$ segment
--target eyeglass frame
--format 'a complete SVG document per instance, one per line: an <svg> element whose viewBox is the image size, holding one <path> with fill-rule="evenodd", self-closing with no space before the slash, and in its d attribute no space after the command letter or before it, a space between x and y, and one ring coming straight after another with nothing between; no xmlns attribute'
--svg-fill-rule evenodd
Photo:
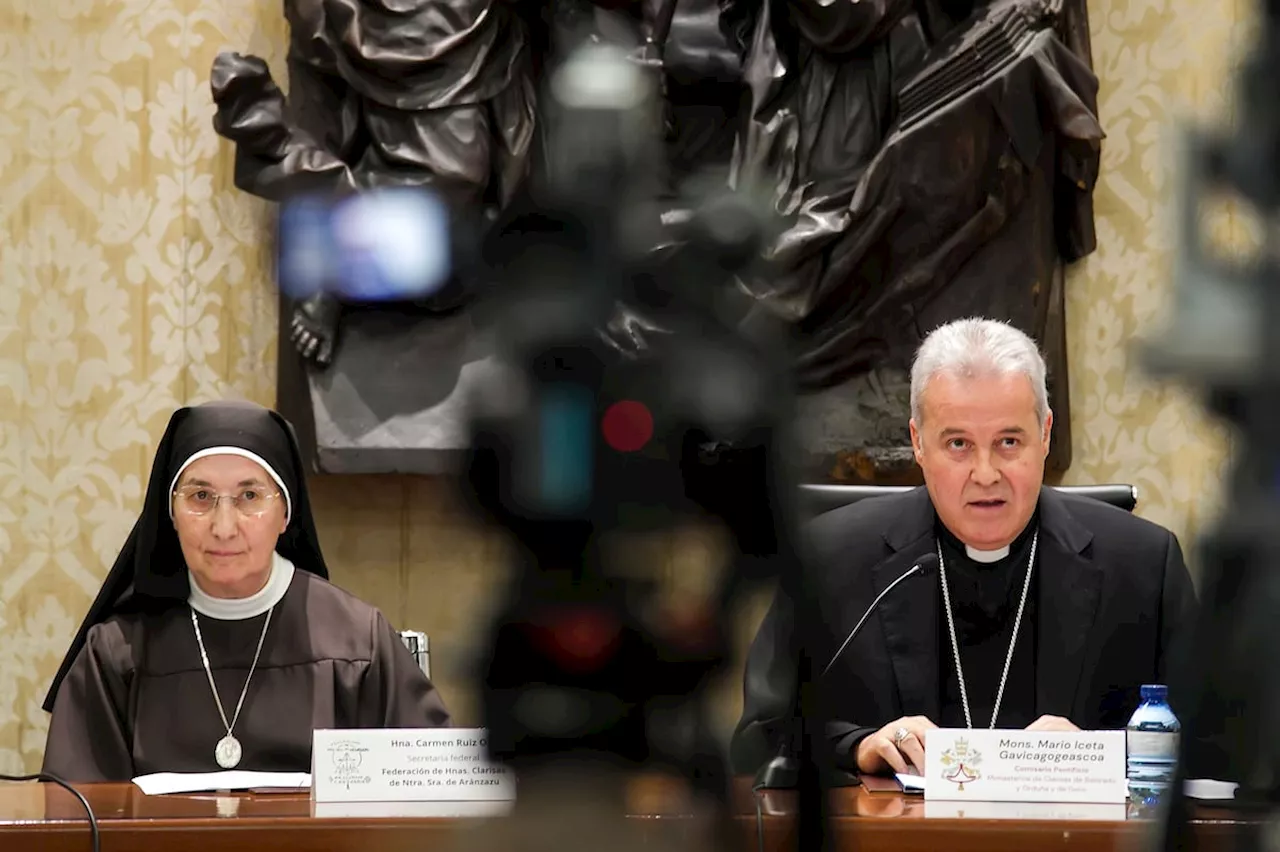
<svg viewBox="0 0 1280 852"><path fill-rule="evenodd" d="M257 490L263 490L264 509L256 514L248 514L242 510L239 502L240 494L230 494L214 493L214 503L211 509L204 512L192 512L184 505L180 505L182 513L194 517L204 517L215 514L223 499L229 499L233 508L240 517L251 519L256 519L261 517L269 511L269 501L282 498L283 494L277 489L268 490L262 489ZM187 484L176 488L171 492L171 498L185 497L184 492L199 491L203 490L213 492L212 488L200 485ZM246 488L242 490L255 490Z"/></svg>

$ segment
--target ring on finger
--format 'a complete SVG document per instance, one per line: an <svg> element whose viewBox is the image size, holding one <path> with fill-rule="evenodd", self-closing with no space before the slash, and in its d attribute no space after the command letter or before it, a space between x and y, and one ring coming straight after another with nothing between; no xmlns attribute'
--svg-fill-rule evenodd
<svg viewBox="0 0 1280 852"><path fill-rule="evenodd" d="M894 731L893 740L895 746L900 746L902 743L910 734L907 728L900 726Z"/></svg>

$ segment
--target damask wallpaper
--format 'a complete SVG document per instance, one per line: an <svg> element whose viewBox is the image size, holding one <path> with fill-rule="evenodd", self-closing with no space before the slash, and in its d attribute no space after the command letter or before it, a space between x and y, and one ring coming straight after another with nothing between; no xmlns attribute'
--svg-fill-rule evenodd
<svg viewBox="0 0 1280 852"><path fill-rule="evenodd" d="M270 404L274 395L275 301L266 271L264 205L233 188L231 151L212 131L208 71L215 52L230 48L265 56L283 81L284 26L278 0L6 0L0 4L0 773L37 769L48 723L39 705L59 659L136 515L155 442L174 406L236 395ZM1097 205L1100 249L1069 277L1070 381L1077 446L1067 482L1133 481L1143 490L1139 513L1171 526L1187 544L1210 522L1229 443L1225 431L1199 414L1194 398L1139 376L1130 343L1158 329L1169 277L1170 119L1186 108L1223 116L1226 76L1239 47L1249 0L1095 0L1090 9L1106 139ZM460 721L476 720L464 669L465 651L500 575L501 543L476 532L443 482L416 478L321 478L312 482L324 546L336 581L383 609L396 624L429 632L438 681ZM707 558L711 544L696 538L667 545L669 563ZM723 717L736 717L738 683L727 679ZM743 636L752 630L755 611L744 616Z"/></svg>

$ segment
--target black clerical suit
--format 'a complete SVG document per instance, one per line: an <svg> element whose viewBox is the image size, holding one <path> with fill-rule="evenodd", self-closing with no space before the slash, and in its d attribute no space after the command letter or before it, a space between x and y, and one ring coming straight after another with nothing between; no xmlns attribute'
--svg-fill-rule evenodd
<svg viewBox="0 0 1280 852"><path fill-rule="evenodd" d="M964 574L987 566L965 566L962 547L942 529L924 487L900 494L865 500L824 514L810 523L811 570L822 621L817 667L823 668L876 595L924 555L936 552L941 531L954 612L969 611L957 625L974 727L987 727L1025 577L1031 535L1038 526L1036 565L997 727L1022 727L1044 714L1064 717L1085 730L1122 728L1136 707L1142 683L1167 683L1174 642L1191 623L1195 593L1176 538L1166 529L1094 499L1042 488L1035 517L985 584ZM941 726L963 727L938 571L923 578L911 577L892 592L825 676L835 720L828 728L839 766L855 768L854 748L862 738L901 716L923 715ZM787 649L794 622L791 603L781 593L766 616L748 654L744 681L744 711L731 745L736 772L750 773L775 753L790 716L794 666ZM965 634L981 636L989 654L965 647ZM982 613L1009 623L982 625Z"/></svg>

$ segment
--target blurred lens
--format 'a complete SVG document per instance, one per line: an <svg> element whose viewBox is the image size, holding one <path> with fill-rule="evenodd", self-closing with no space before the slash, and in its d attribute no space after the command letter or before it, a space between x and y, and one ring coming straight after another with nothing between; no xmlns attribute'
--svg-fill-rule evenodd
<svg viewBox="0 0 1280 852"><path fill-rule="evenodd" d="M328 289L328 276L336 264L330 252L331 244L329 233L329 207L318 199L300 198L285 203L281 208L279 225L278 268L277 272L280 289L291 298L302 299Z"/></svg>
<svg viewBox="0 0 1280 852"><path fill-rule="evenodd" d="M435 294L448 280L452 267L449 211L431 191L417 187L375 190L341 199L298 197L285 202L280 212L278 277L281 290L291 298L304 298L324 291L350 302L376 302L420 299Z"/></svg>

